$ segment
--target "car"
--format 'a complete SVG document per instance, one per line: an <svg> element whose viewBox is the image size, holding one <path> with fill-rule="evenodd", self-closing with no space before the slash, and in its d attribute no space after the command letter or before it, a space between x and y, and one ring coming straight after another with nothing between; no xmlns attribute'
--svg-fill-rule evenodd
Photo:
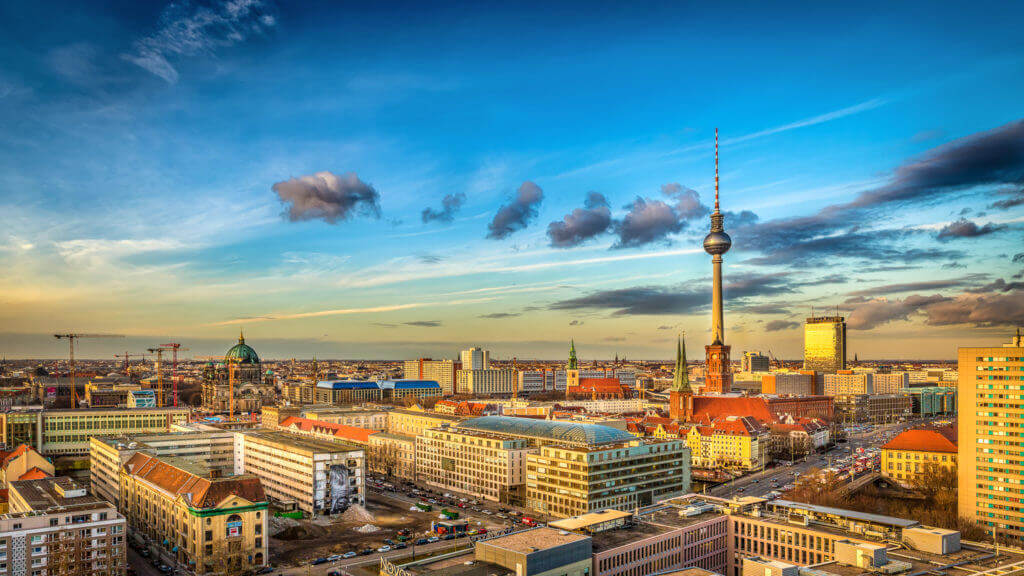
<svg viewBox="0 0 1024 576"><path fill-rule="evenodd" d="M491 515L493 514L490 510L484 509L483 508L482 513L486 515Z"/></svg>
<svg viewBox="0 0 1024 576"><path fill-rule="evenodd" d="M480 534L480 531L476 529L472 529L468 531L467 530L467 535L472 536L479 534Z"/></svg>
<svg viewBox="0 0 1024 576"><path fill-rule="evenodd" d="M386 545L379 547L376 552L383 553L388 552L392 549L390 545Z"/></svg>
<svg viewBox="0 0 1024 576"><path fill-rule="evenodd" d="M485 534L489 531L485 528L481 528L477 530L479 534Z"/></svg>
<svg viewBox="0 0 1024 576"><path fill-rule="evenodd" d="M393 546L396 543L392 540L390 539L385 539L383 542L384 544Z"/></svg>
<svg viewBox="0 0 1024 576"><path fill-rule="evenodd" d="M440 538L436 536L433 536L427 539L428 543L434 543L439 541L441 539Z"/></svg>
<svg viewBox="0 0 1024 576"><path fill-rule="evenodd" d="M322 558L317 558L310 563L313 565L318 565L329 562L326 558L320 557Z"/></svg>
<svg viewBox="0 0 1024 576"><path fill-rule="evenodd" d="M358 554L357 552L353 551L349 551L342 555L343 558L346 559L352 558L357 556Z"/></svg>
<svg viewBox="0 0 1024 576"><path fill-rule="evenodd" d="M373 553L375 551L371 548L366 548L360 551L360 555L369 555Z"/></svg>
<svg viewBox="0 0 1024 576"><path fill-rule="evenodd" d="M461 502L460 502L455 505L460 508L466 508L466 504Z"/></svg>
<svg viewBox="0 0 1024 576"><path fill-rule="evenodd" d="M329 562L333 562L342 559L342 555L338 554L327 556L326 559Z"/></svg>
<svg viewBox="0 0 1024 576"><path fill-rule="evenodd" d="M399 543L395 544L394 549L402 549L407 548L407 544L404 542L397 542Z"/></svg>
<svg viewBox="0 0 1024 576"><path fill-rule="evenodd" d="M173 570L170 566L166 565L161 565L160 567L159 565L159 570L164 573L169 573Z"/></svg>
<svg viewBox="0 0 1024 576"><path fill-rule="evenodd" d="M447 533L441 538L444 540L451 540L456 538L456 535L452 533Z"/></svg>
<svg viewBox="0 0 1024 576"><path fill-rule="evenodd" d="M508 517L509 516L503 513L498 513L496 516L499 518L503 519L507 519Z"/></svg>
<svg viewBox="0 0 1024 576"><path fill-rule="evenodd" d="M424 538L419 538L421 539L416 540L415 544L418 545L424 545L428 543L428 540Z"/></svg>

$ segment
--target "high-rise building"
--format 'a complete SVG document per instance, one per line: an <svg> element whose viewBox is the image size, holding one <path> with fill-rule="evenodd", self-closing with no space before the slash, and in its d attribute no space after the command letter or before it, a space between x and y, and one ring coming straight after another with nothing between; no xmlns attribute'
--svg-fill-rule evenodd
<svg viewBox="0 0 1024 576"><path fill-rule="evenodd" d="M825 372L835 372L846 369L846 327L845 318L840 316L807 317L804 333L804 369Z"/></svg>
<svg viewBox="0 0 1024 576"><path fill-rule="evenodd" d="M456 374L461 367L461 362L450 360L434 360L427 358L423 358L404 362L404 379L431 380L438 382L444 395L450 395L454 393Z"/></svg>
<svg viewBox="0 0 1024 576"><path fill-rule="evenodd" d="M768 356L764 355L759 351L746 351L743 356L741 368L742 372L766 372L770 371L770 361Z"/></svg>
<svg viewBox="0 0 1024 576"><path fill-rule="evenodd" d="M517 371L506 369L487 369L473 370L463 369L458 371L456 383L456 393L480 396L486 396L496 394L512 394L517 392L518 384Z"/></svg>
<svg viewBox="0 0 1024 576"><path fill-rule="evenodd" d="M958 350L958 498L959 516L978 522L990 532L997 531L1000 538L1009 538L1019 543L1024 541L1024 509L1020 505L1020 488L1024 481L1024 470L1018 465L1024 454L1018 438L1011 437L1024 423L1024 397L1020 392L1024 379L1024 340L1019 331L1010 343L1001 347L963 347Z"/></svg>
<svg viewBox="0 0 1024 576"><path fill-rule="evenodd" d="M461 352L461 361L463 370L486 370L490 368L489 351L475 347Z"/></svg>
<svg viewBox="0 0 1024 576"><path fill-rule="evenodd" d="M704 250L712 256L713 270L712 335L712 344L705 346L706 354L705 393L728 393L731 389L732 378L729 346L725 344L722 281L722 268L723 256L731 247L731 238L724 230L724 215L720 212L719 199L718 153L718 132L716 127L715 138L715 198L714 211L711 215L711 228L703 243Z"/></svg>

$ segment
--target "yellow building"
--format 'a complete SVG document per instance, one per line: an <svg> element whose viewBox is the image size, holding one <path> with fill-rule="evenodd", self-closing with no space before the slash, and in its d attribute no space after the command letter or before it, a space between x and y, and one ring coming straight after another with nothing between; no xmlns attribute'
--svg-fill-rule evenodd
<svg viewBox="0 0 1024 576"><path fill-rule="evenodd" d="M393 476L409 480L415 480L416 450L416 437L381 432L369 435L366 458L368 468L373 472L389 476Z"/></svg>
<svg viewBox="0 0 1024 576"><path fill-rule="evenodd" d="M882 447L881 454L882 475L892 481L909 488L916 486L920 475L929 463L951 470L956 470L957 448L956 430L951 427L942 428L914 429L904 431Z"/></svg>
<svg viewBox="0 0 1024 576"><path fill-rule="evenodd" d="M413 408L392 410L388 413L387 432L407 436L419 436L427 429L449 424L454 425L464 419L456 416L424 411L422 408Z"/></svg>
<svg viewBox="0 0 1024 576"><path fill-rule="evenodd" d="M680 424L670 418L649 417L633 424L636 428L637 432L646 437L665 439L681 438L685 440L691 455L691 463L693 467L706 469L721 468L730 468L748 471L761 470L767 465L771 430L752 417L727 416L720 418L709 424Z"/></svg>
<svg viewBox="0 0 1024 576"><path fill-rule="evenodd" d="M846 368L846 327L845 318L840 316L808 317L804 328L804 370L812 370L821 372L832 373Z"/></svg>
<svg viewBox="0 0 1024 576"><path fill-rule="evenodd" d="M416 480L443 489L478 495L489 500L508 503L518 502L524 480L524 468L527 454L537 451L524 439L512 438L498 434L472 430L467 430L457 427L429 429L416 439Z"/></svg>
<svg viewBox="0 0 1024 576"><path fill-rule="evenodd" d="M268 502L258 478L248 475L222 477L219 471L210 469L196 462L171 457L159 458L145 452L137 452L121 468L119 509L127 519L129 527L157 542L169 541L165 551L169 553L177 546L177 561L199 575L223 572L226 566L233 570L256 570L266 565L268 556Z"/></svg>
<svg viewBox="0 0 1024 576"><path fill-rule="evenodd" d="M959 348L958 353L958 492L959 516L974 520L990 530L997 527L999 537L1024 542L1024 510L1019 503L1021 487L1024 483L1024 470L1017 464L1024 456L1024 450L1018 438L1010 437L1024 425L1024 395L1020 392L1024 384L1024 340L1019 333L1004 347Z"/></svg>

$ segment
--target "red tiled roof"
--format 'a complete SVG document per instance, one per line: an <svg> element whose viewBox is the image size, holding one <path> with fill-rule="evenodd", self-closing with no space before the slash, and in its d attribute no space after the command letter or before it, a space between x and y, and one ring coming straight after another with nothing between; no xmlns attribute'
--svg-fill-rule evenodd
<svg viewBox="0 0 1024 576"><path fill-rule="evenodd" d="M942 428L912 429L903 432L881 447L882 449L953 453L957 452L956 430L950 427Z"/></svg>
<svg viewBox="0 0 1024 576"><path fill-rule="evenodd" d="M50 474L44 471L37 467L33 467L18 478L18 480L35 480L47 478L51 477Z"/></svg>
<svg viewBox="0 0 1024 576"><path fill-rule="evenodd" d="M358 442L367 443L370 435L377 433L376 430L369 429L291 416L281 422L279 426L283 428L334 436L337 438L353 440Z"/></svg>
<svg viewBox="0 0 1024 576"><path fill-rule="evenodd" d="M699 420L707 418L713 420L725 416L750 416L762 422L770 422L775 420L764 398L748 397L694 396L693 401L694 419Z"/></svg>
<svg viewBox="0 0 1024 576"><path fill-rule="evenodd" d="M146 481L175 496L181 496L192 508L214 508L228 496L238 496L255 503L262 503L267 501L266 497L259 479L252 475L235 476L223 478L204 478L183 470L144 452L137 452L123 465L128 473Z"/></svg>
<svg viewBox="0 0 1024 576"><path fill-rule="evenodd" d="M33 448L26 444L21 444L12 451L6 454L2 462L2 466L5 470L10 463L10 462L29 451L34 451Z"/></svg>

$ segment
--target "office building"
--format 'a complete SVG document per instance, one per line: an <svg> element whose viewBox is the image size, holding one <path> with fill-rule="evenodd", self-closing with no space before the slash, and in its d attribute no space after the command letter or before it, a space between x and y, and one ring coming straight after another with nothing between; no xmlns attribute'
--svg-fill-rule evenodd
<svg viewBox="0 0 1024 576"><path fill-rule="evenodd" d="M917 485L921 475L929 464L949 470L956 471L957 443L956 430L952 427L941 427L937 428L913 429L902 432L881 447L881 472L884 477L905 487L912 488Z"/></svg>
<svg viewBox="0 0 1024 576"><path fill-rule="evenodd" d="M1024 471L1019 464L1024 454L1019 439L1009 436L1024 425L1024 396L1020 393L1024 382L1024 340L1019 331L1010 343L1001 347L961 347L958 351L958 405L957 414L958 436L958 504L960 516L978 522L990 531L998 531L999 538L1008 538L1018 543L1024 543L1024 510L1019 503L1021 487L1024 483Z"/></svg>
<svg viewBox="0 0 1024 576"><path fill-rule="evenodd" d="M43 409L36 407L23 409L15 408L0 412L0 442L6 447L28 444L45 456L83 456L89 453L89 439L94 436L165 432L170 431L174 425L187 423L189 408L111 408Z"/></svg>
<svg viewBox="0 0 1024 576"><path fill-rule="evenodd" d="M467 350L462 351L460 357L462 370L486 370L490 369L490 362L489 351L479 348L474 347Z"/></svg>
<svg viewBox="0 0 1024 576"><path fill-rule="evenodd" d="M517 392L518 386L518 377L515 370L507 369L482 369L478 370L462 369L457 372L456 393L461 394L466 394L474 396L511 395Z"/></svg>
<svg viewBox="0 0 1024 576"><path fill-rule="evenodd" d="M909 376L908 372L901 372L879 373L875 372L872 377L874 394L897 394L904 393L910 385Z"/></svg>
<svg viewBox="0 0 1024 576"><path fill-rule="evenodd" d="M161 434L144 434L109 436L94 436L89 440L90 492L114 504L118 504L120 468L137 452L145 451L157 457L176 457L196 461L212 470L217 470L227 475L235 473L235 433L228 431L206 432L173 432Z"/></svg>
<svg viewBox="0 0 1024 576"><path fill-rule="evenodd" d="M154 408L157 406L156 401L156 395L154 390L136 390L129 392L126 401L126 406L129 408Z"/></svg>
<svg viewBox="0 0 1024 576"><path fill-rule="evenodd" d="M785 396L810 396L815 394L814 385L814 374L787 372L774 372L762 375L761 380L761 392L767 394Z"/></svg>
<svg viewBox="0 0 1024 576"><path fill-rule="evenodd" d="M393 434L385 432L377 432L368 437L366 456L367 466L370 471L390 477L396 477L408 480L416 480L416 463L417 459L416 442L416 437Z"/></svg>
<svg viewBox="0 0 1024 576"><path fill-rule="evenodd" d="M365 504L365 452L362 447L341 442L327 441L285 432L269 431L253 431L241 434L243 461L242 471L259 479L268 499L283 502L294 502L299 509L310 515L328 515L344 512L351 504Z"/></svg>
<svg viewBox="0 0 1024 576"><path fill-rule="evenodd" d="M872 394L876 393L874 386L874 378L875 374L844 370L834 374L825 374L824 378L825 396L856 395Z"/></svg>
<svg viewBox="0 0 1024 576"><path fill-rule="evenodd" d="M590 576L592 567L592 553L590 537L565 531L556 530L546 527L531 529L484 540L477 543L474 550L474 559L478 562L496 565L511 571L518 576Z"/></svg>
<svg viewBox="0 0 1024 576"><path fill-rule="evenodd" d="M741 366L741 371L746 372L766 372L770 371L770 360L768 356L764 355L759 351L746 351L743 356Z"/></svg>
<svg viewBox="0 0 1024 576"><path fill-rule="evenodd" d="M426 358L404 362L404 378L416 380L430 380L438 382L444 395L450 395L454 393L456 376L457 371L462 368L461 362L450 360L434 360Z"/></svg>
<svg viewBox="0 0 1024 576"><path fill-rule="evenodd" d="M421 408L394 409L388 413L387 432L395 434L414 437L422 435L424 430L451 424L452 426L465 419L458 416L425 411Z"/></svg>
<svg viewBox="0 0 1024 576"><path fill-rule="evenodd" d="M956 415L956 403L957 392L956 388L945 386L935 386L933 387L915 387L905 389L903 393L911 398L913 414L923 417L939 415Z"/></svg>
<svg viewBox="0 0 1024 576"><path fill-rule="evenodd" d="M291 414L297 416L301 416L308 419L354 427L381 431L386 430L389 411L369 406L367 407L308 407L301 411L301 414Z"/></svg>
<svg viewBox="0 0 1024 576"><path fill-rule="evenodd" d="M226 569L239 572L262 569L268 563L268 502L259 479L250 475L226 476L195 461L171 457L160 458L145 452L137 452L122 466L120 474L119 509L134 532L146 536L153 542L169 542L162 555L174 554L174 563L188 567L198 575L222 573Z"/></svg>
<svg viewBox="0 0 1024 576"><path fill-rule="evenodd" d="M437 382L432 380L414 379L405 379L401 380L382 380L377 383L381 391L381 399L385 401L390 400L395 400L410 397L419 398L440 397L442 393L441 385Z"/></svg>
<svg viewBox="0 0 1024 576"><path fill-rule="evenodd" d="M111 504L87 493L86 487L67 477L60 477L10 482L8 487L9 511L0 516L0 572L7 576L79 575L122 576L126 569L126 520Z"/></svg>
<svg viewBox="0 0 1024 576"><path fill-rule="evenodd" d="M841 316L823 316L806 318L804 330L804 369L829 373L846 369L846 353L847 347L846 340L847 336L845 318Z"/></svg>
<svg viewBox="0 0 1024 576"><path fill-rule="evenodd" d="M908 419L912 414L912 398L906 395L887 394L881 395L854 394L852 395L842 395L833 397L835 405L836 420L845 423L872 423L877 424L892 423Z"/></svg>
<svg viewBox="0 0 1024 576"><path fill-rule="evenodd" d="M428 429L416 438L415 453L416 476L419 481L443 490L448 490L477 495L489 500L506 503L522 503L522 490L525 480L526 454L537 451L527 439L511 437L454 426Z"/></svg>

